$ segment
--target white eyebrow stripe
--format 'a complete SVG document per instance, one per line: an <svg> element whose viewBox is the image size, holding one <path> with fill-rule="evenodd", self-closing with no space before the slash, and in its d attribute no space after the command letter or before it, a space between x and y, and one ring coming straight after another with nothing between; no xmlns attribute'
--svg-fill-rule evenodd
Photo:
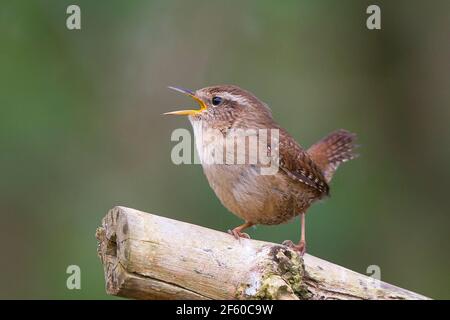
<svg viewBox="0 0 450 320"><path fill-rule="evenodd" d="M226 92L224 92L217 95L225 99L234 101L235 102L242 104L249 104L249 100L244 97L240 95L236 95Z"/></svg>

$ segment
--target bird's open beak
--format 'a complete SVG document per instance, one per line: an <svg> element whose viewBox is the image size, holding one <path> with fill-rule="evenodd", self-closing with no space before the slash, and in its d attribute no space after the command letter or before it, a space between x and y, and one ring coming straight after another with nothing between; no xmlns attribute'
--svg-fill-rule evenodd
<svg viewBox="0 0 450 320"><path fill-rule="evenodd" d="M205 110L207 109L206 105L202 100L195 96L194 92L190 90L176 87L173 87L169 86L168 88L178 92L180 92L190 97L196 101L199 105L201 109L195 110L183 110L175 111L164 113L164 115L195 115L200 113Z"/></svg>

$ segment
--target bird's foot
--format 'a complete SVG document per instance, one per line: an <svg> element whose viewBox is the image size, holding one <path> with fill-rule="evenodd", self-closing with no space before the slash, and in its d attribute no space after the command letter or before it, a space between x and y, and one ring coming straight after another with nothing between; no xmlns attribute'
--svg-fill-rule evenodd
<svg viewBox="0 0 450 320"><path fill-rule="evenodd" d="M241 238L250 239L250 236L246 233L244 233L238 230L238 228L237 228L230 230L226 231L235 238L235 239L240 240Z"/></svg>
<svg viewBox="0 0 450 320"><path fill-rule="evenodd" d="M294 244L291 240L287 240L283 241L282 245L284 245L295 251L296 251L301 255L299 256L303 256L306 251L306 245L305 241L300 241L298 245Z"/></svg>

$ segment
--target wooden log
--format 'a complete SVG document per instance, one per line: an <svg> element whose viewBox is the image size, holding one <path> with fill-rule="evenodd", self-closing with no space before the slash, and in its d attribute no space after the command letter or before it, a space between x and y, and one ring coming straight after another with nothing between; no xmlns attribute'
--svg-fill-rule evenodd
<svg viewBox="0 0 450 320"><path fill-rule="evenodd" d="M108 212L97 231L98 253L104 267L107 294L139 299L337 299L429 299L421 295L377 280L307 254L301 259L297 253L282 245L247 239L237 240L225 233L124 207L115 207Z"/></svg>

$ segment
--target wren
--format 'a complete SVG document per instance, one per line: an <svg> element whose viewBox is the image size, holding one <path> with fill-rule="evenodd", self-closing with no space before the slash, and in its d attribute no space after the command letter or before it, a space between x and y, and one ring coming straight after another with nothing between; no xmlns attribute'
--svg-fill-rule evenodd
<svg viewBox="0 0 450 320"><path fill-rule="evenodd" d="M243 230L257 224L274 225L286 222L299 215L301 223L301 236L298 245L289 240L282 242L303 255L306 249L305 226L306 211L313 203L328 196L330 180L340 164L356 157L354 152L356 135L342 129L331 133L307 149L302 148L289 133L275 122L268 106L251 93L233 85L221 85L203 88L196 91L173 87L169 88L185 94L194 99L201 109L175 111L164 114L188 116L193 127L197 152L200 158L204 172L211 187L224 206L230 211L245 221L242 225L227 231L236 238L250 238ZM276 146L262 144L270 156L275 150L278 168L274 174L262 174L260 170L268 165L260 161L250 162L248 154L255 153L255 144L245 143L245 148L228 150L223 153L227 156L231 153L238 158L238 153L246 153L244 162L235 163L206 161L205 156L211 149L219 150L225 146L220 139L232 137L235 144L240 139L249 139L235 132L250 132L258 138L262 129L277 130ZM261 142L256 146L261 149Z"/></svg>

